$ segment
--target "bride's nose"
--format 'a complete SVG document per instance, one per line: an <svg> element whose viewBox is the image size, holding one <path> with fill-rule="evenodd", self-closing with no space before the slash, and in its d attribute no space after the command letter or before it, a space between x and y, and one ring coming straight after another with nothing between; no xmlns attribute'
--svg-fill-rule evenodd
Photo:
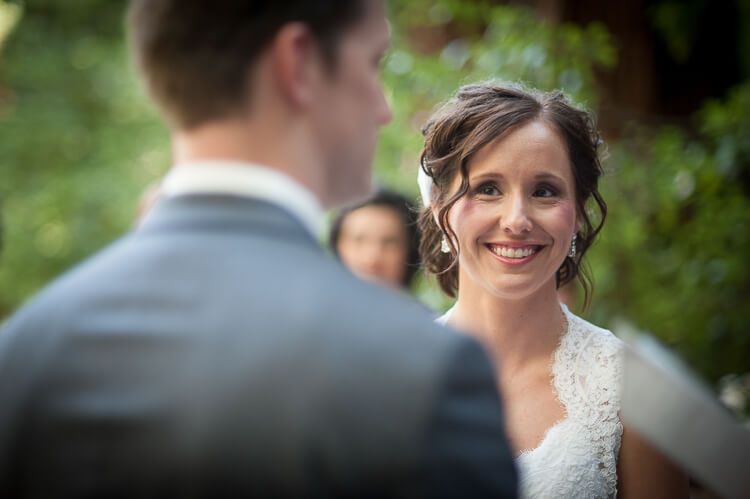
<svg viewBox="0 0 750 499"><path fill-rule="evenodd" d="M503 231L508 234L519 235L526 232L530 232L532 228L532 224L529 212L528 202L523 195L512 195L504 205L500 221Z"/></svg>

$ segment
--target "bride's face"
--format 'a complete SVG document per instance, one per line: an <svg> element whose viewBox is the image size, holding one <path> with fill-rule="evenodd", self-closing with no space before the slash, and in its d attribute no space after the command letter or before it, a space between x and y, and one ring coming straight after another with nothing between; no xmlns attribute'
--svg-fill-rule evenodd
<svg viewBox="0 0 750 499"><path fill-rule="evenodd" d="M565 144L554 128L542 121L534 121L496 139L477 152L468 163L469 191L450 209L448 221L459 239L459 291L466 278L500 298L517 299L530 295L545 286L555 287L555 275L569 251L571 239L577 228L575 186L569 158ZM455 178L451 191L456 193L461 179Z"/></svg>

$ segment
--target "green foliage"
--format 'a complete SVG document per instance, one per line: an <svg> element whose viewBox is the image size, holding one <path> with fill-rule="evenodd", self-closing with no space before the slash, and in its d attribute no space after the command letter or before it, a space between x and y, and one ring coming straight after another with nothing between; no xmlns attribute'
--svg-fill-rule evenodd
<svg viewBox="0 0 750 499"><path fill-rule="evenodd" d="M600 242L591 255L597 281L594 313L603 323L619 315L627 317L672 345L706 376L715 381L723 374L750 372L750 337L747 326L750 315L747 306L750 301L750 267L746 264L750 250L750 119L746 112L750 107L750 84L746 83L734 90L726 100L708 103L699 115L702 131L701 136L691 137L683 130L667 126L655 130L641 129L613 148L603 194L610 206L610 213Z"/></svg>
<svg viewBox="0 0 750 499"><path fill-rule="evenodd" d="M685 62L695 47L695 38L705 9L709 8L709 2L705 0L693 0L689 2L680 2L667 0L653 5L648 9L653 25L665 40L668 51L676 62Z"/></svg>
<svg viewBox="0 0 750 499"><path fill-rule="evenodd" d="M3 43L15 26L21 16L22 10L18 5L5 2L0 2L0 50L2 49Z"/></svg>
<svg viewBox="0 0 750 499"><path fill-rule="evenodd" d="M119 235L132 223L138 192L168 167L166 134L140 93L130 72L122 35L123 3L107 0L70 2L50 1L26 5L22 19L4 47L0 77L0 186L4 223L4 246L0 262L0 317L11 310L50 279Z"/></svg>

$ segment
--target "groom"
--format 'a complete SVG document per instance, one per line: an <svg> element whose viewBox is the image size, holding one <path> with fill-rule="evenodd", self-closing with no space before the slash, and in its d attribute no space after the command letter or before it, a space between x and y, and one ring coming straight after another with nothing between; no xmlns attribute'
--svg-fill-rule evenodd
<svg viewBox="0 0 750 499"><path fill-rule="evenodd" d="M325 254L315 241L322 209L361 197L368 191L376 133L392 117L379 84L378 65L390 41L382 0L274 0L264 1L134 0L128 17L132 50L145 85L171 128L175 163L163 184L163 197L139 228L57 280L7 322L0 334L0 497L515 497L516 479L492 372L485 354L474 341L436 326L419 307L354 278Z"/></svg>

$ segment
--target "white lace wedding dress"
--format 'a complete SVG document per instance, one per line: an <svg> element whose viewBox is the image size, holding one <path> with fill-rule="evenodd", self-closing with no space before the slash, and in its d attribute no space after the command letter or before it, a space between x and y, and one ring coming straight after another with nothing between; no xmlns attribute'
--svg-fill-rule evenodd
<svg viewBox="0 0 750 499"><path fill-rule="evenodd" d="M622 342L610 332L593 325L569 312L566 306L561 305L568 322L568 328L554 354L551 371L553 387L566 412L565 417L549 428L542 442L535 449L523 451L516 459L520 481L520 497L525 498L610 498L617 496L617 461L622 435L622 425L619 419L621 377L622 373ZM452 310L436 321L445 324Z"/></svg>

